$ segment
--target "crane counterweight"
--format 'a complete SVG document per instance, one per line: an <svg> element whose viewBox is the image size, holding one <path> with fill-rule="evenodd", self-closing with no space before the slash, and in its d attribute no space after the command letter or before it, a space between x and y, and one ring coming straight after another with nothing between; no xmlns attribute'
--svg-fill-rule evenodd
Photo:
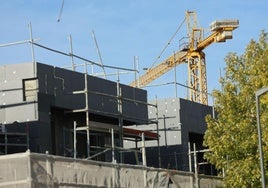
<svg viewBox="0 0 268 188"><path fill-rule="evenodd" d="M217 20L213 22L210 25L210 31L212 32L217 31L223 29L229 28L233 30L239 27L239 20L223 20L219 21Z"/></svg>

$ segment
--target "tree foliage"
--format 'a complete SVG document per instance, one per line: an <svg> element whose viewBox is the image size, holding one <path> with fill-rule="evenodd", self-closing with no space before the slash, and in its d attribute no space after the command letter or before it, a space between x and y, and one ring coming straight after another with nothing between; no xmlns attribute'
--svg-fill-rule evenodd
<svg viewBox="0 0 268 188"><path fill-rule="evenodd" d="M261 179L259 156L256 111L255 92L261 88L268 86L268 41L265 32L261 32L260 36L258 41L251 40L245 50L244 54L239 56L235 53L229 53L225 59L226 64L225 75L220 78L221 90L215 90L213 94L215 102L216 117L207 116L206 119L208 126L204 139L204 145L212 150L204 156L224 175L224 180L226 187L257 187L261 185L260 179ZM260 105L263 146L265 166L268 172L268 94L264 94L260 99Z"/></svg>

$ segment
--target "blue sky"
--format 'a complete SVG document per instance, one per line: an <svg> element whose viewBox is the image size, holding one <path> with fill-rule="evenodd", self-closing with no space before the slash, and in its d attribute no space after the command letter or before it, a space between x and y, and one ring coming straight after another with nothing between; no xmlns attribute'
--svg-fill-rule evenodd
<svg viewBox="0 0 268 188"><path fill-rule="evenodd" d="M74 53L93 61L100 62L92 35L92 30L94 30L103 61L105 65L115 66L127 68L133 68L133 60L136 55L139 60L139 69L142 75L144 67L150 67L183 20L187 10L195 10L198 17L199 24L203 27L208 29L211 22L215 20L228 19L239 19L240 27L233 34L233 39L223 43L212 44L204 50L206 54L208 88L209 92L219 87L218 81L220 74L220 69L224 69L225 65L224 58L230 52L243 53L250 39L258 39L261 30L268 30L268 1L264 0L253 1L247 0L227 0L223 1L211 0L202 1L192 0L112 0L81 0L75 1L65 0L60 22L56 22L59 16L62 0L18 0L6 1L2 0L0 8L1 21L0 44L2 44L29 39L29 29L28 24L32 23L33 37L39 39L38 43L65 52L69 51L68 35L72 36ZM31 52L29 43L28 44L0 48L0 65L31 61ZM42 50L35 46L36 61L57 66L69 66L71 62L70 58ZM149 87L148 97L153 98L174 97L175 90L173 86ZM185 23L172 42L162 55L158 62L171 55L179 49L179 40L186 35L186 26ZM187 80L187 65L179 65L177 69L177 82L184 84ZM153 83L174 82L174 72L170 72ZM120 75L120 82L127 84L134 79L134 74ZM179 97L185 98L187 94L186 89L178 86ZM106 73L115 73L115 70L107 69ZM94 67L94 73L102 70ZM112 81L117 78L109 77Z"/></svg>

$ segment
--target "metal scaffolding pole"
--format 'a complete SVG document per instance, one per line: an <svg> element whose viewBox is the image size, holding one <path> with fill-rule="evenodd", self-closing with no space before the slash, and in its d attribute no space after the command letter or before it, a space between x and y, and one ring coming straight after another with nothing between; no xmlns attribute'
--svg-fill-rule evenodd
<svg viewBox="0 0 268 188"><path fill-rule="evenodd" d="M191 151L191 146L189 141L188 144L188 153L189 167L189 172L192 172L192 164Z"/></svg>
<svg viewBox="0 0 268 188"><path fill-rule="evenodd" d="M79 126L79 128L75 122L74 131L74 146L76 147L76 138L77 131L86 131L86 136L87 144L86 142L87 148L87 157L85 158L90 158L90 132L89 127L90 129L89 112L89 98L88 83L87 66L86 62L85 65L84 82L85 83L84 90L80 91L76 91L71 93L74 94L84 94L85 98L85 107L84 109L72 110L72 112L84 112L86 116L85 125L83 126ZM75 153L75 157L77 153L77 151L76 150Z"/></svg>
<svg viewBox="0 0 268 188"><path fill-rule="evenodd" d="M104 78L107 79L107 78L104 66L103 67L103 62L101 54L99 48L97 40L95 36L94 30L92 30L92 36L95 43L95 44L99 58L101 67L102 67L104 75Z"/></svg>
<svg viewBox="0 0 268 188"><path fill-rule="evenodd" d="M135 71L134 72L135 86L136 87L140 88L139 87L139 80L137 80L137 77L140 75L136 75L139 73L138 66L138 57L134 56L134 69Z"/></svg>
<svg viewBox="0 0 268 188"><path fill-rule="evenodd" d="M142 149L142 158L143 166L147 166L146 154L145 139L144 133L143 131L141 136L142 140L142 147L141 145Z"/></svg>
<svg viewBox="0 0 268 188"><path fill-rule="evenodd" d="M112 127L111 132L111 140L112 144L111 142L112 146L112 163L116 163L115 156L115 151L114 138L114 130Z"/></svg>
<svg viewBox="0 0 268 188"><path fill-rule="evenodd" d="M142 151L142 163L145 168L147 166L146 153L145 140L145 136L143 131L141 135L142 141L141 147ZM144 187L145 187L149 186L147 184L147 173L145 169L144 168L143 174L144 172Z"/></svg>
<svg viewBox="0 0 268 188"><path fill-rule="evenodd" d="M179 97L178 96L177 85L177 68L176 70L177 65L175 63L174 66L174 85L175 89L174 87L175 91L175 98ZM175 53L173 54L174 62L176 62L176 58Z"/></svg>
<svg viewBox="0 0 268 188"><path fill-rule="evenodd" d="M194 162L195 174L194 172L195 176L195 188L199 188L198 172L198 170L197 157L196 146L194 142L193 146L194 152Z"/></svg>
<svg viewBox="0 0 268 188"><path fill-rule="evenodd" d="M72 41L72 37L73 36L69 35L68 40L69 38L70 50L69 54L71 58L72 70L75 71L75 66L73 54L73 48Z"/></svg>
<svg viewBox="0 0 268 188"><path fill-rule="evenodd" d="M77 124L75 120L74 122L73 129L73 139L74 137L73 141L74 153L74 159L76 159L77 155L77 150L76 146L77 142L76 133Z"/></svg>
<svg viewBox="0 0 268 188"><path fill-rule="evenodd" d="M86 125L87 141L87 158L90 157L90 132L89 128L90 124L89 119L89 99L88 84L87 66L86 62L85 64L85 75L84 73L85 77L85 101L86 105L85 103L86 120Z"/></svg>
<svg viewBox="0 0 268 188"><path fill-rule="evenodd" d="M35 77L37 77L36 72L36 68L37 70L36 65L35 55L34 48L34 41L32 31L32 26L30 22L28 26L29 26L30 39L31 43L30 41L31 45L32 58L33 66L33 73Z"/></svg>
<svg viewBox="0 0 268 188"><path fill-rule="evenodd" d="M123 146L123 125L122 108L122 97L121 88L119 82L119 75L118 73L117 88L117 102L118 118L119 134L119 147L122 148ZM120 152L120 163L124 162L123 161L123 154L124 153Z"/></svg>
<svg viewBox="0 0 268 188"><path fill-rule="evenodd" d="M157 97L156 99L156 106L155 104L156 112L156 121L157 135L157 139L158 153L158 163L160 169L161 167L161 154L160 147L159 132L159 121L158 114L158 110Z"/></svg>

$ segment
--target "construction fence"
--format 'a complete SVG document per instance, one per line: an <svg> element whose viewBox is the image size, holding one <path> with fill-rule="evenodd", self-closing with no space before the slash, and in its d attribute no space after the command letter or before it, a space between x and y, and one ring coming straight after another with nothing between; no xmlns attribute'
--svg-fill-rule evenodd
<svg viewBox="0 0 268 188"><path fill-rule="evenodd" d="M69 158L44 154L31 153L29 150L28 152L0 156L0 187L11 188L43 188L75 187L97 187L140 188L144 187L157 188L193 188L197 187L202 188L210 188L223 187L221 178L209 176L199 175L197 177L192 173L177 171L163 169L151 168L142 166L121 164L115 164L111 163Z"/></svg>

